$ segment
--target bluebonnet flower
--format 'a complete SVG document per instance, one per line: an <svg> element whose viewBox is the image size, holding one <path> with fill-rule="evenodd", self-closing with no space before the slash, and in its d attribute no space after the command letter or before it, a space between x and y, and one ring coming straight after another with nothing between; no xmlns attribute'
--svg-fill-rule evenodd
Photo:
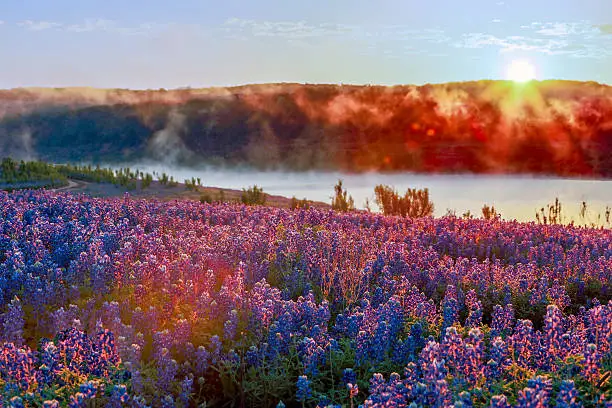
<svg viewBox="0 0 612 408"><path fill-rule="evenodd" d="M505 395L493 395L491 399L490 408L510 408L510 406L507 401L507 399Z"/></svg>
<svg viewBox="0 0 612 408"><path fill-rule="evenodd" d="M515 318L514 315L514 309L512 304L508 303L505 307L499 305L495 305L493 309L491 327L491 336L493 337L500 336L505 337L511 334L513 327Z"/></svg>
<svg viewBox="0 0 612 408"><path fill-rule="evenodd" d="M174 399L172 395L166 395L162 398L161 403L161 408L175 408L176 406Z"/></svg>
<svg viewBox="0 0 612 408"><path fill-rule="evenodd" d="M183 380L180 385L179 401L186 407L189 406L189 402L193 391L193 384L194 380L193 375L187 375Z"/></svg>
<svg viewBox="0 0 612 408"><path fill-rule="evenodd" d="M469 408L473 407L472 397L471 396L469 392L465 391L459 393L459 399L455 401L454 406L454 408Z"/></svg>
<svg viewBox="0 0 612 408"><path fill-rule="evenodd" d="M578 392L575 386L574 381L570 380L563 380L559 388L559 392L557 396L556 403L556 408L580 408L583 406L578 399Z"/></svg>
<svg viewBox="0 0 612 408"><path fill-rule="evenodd" d="M251 346L250 346L246 353L245 358L246 363L250 366L257 367L259 366L259 351L257 347L258 346L253 345Z"/></svg>
<svg viewBox="0 0 612 408"><path fill-rule="evenodd" d="M230 311L228 320L225 321L224 326L224 338L229 340L233 340L235 336L238 325L238 312L234 309Z"/></svg>
<svg viewBox="0 0 612 408"><path fill-rule="evenodd" d="M198 347L195 353L195 368L197 373L200 374L204 373L208 367L210 355L204 346L198 346Z"/></svg>
<svg viewBox="0 0 612 408"><path fill-rule="evenodd" d="M482 311L482 303L478 299L475 291L472 288L466 295L466 302L469 312L468 317L465 324L466 327L479 327L482 323L483 312Z"/></svg>
<svg viewBox="0 0 612 408"><path fill-rule="evenodd" d="M221 356L222 345L219 336L215 335L211 337L210 342L210 349L209 356L211 363L211 364L216 365L219 360Z"/></svg>
<svg viewBox="0 0 612 408"><path fill-rule="evenodd" d="M10 408L25 408L25 406L21 397L17 396L13 396L9 401L8 406Z"/></svg>
<svg viewBox="0 0 612 408"><path fill-rule="evenodd" d="M107 408L120 408L126 405L130 398L125 385L121 384L119 385L114 385L111 392L110 398L107 404Z"/></svg>
<svg viewBox="0 0 612 408"><path fill-rule="evenodd" d="M5 342L9 342L19 346L23 344L23 331L25 323L24 318L24 314L21 302L19 298L15 296L8 305L8 311L3 317L2 337Z"/></svg>
<svg viewBox="0 0 612 408"><path fill-rule="evenodd" d="M593 384L599 380L600 376L600 364L601 356L597 349L596 345L591 343L586 346L584 353L584 360L582 374L587 380Z"/></svg>
<svg viewBox="0 0 612 408"><path fill-rule="evenodd" d="M100 382L95 380L91 380L84 383L79 386L79 391L83 394L85 399L91 399L95 397L100 387Z"/></svg>
<svg viewBox="0 0 612 408"><path fill-rule="evenodd" d="M80 392L77 392L69 397L68 407L71 408L82 408L86 407L86 400L84 394Z"/></svg>
<svg viewBox="0 0 612 408"><path fill-rule="evenodd" d="M158 359L157 359L156 363L158 371L157 380L157 385L162 392L167 392L171 383L174 379L178 371L178 364L175 360L171 358L169 351L165 348L163 348Z"/></svg>
<svg viewBox="0 0 612 408"><path fill-rule="evenodd" d="M346 384L350 383L352 384L356 384L356 373L350 368L345 368L343 371L342 379L342 383L346 385Z"/></svg>
<svg viewBox="0 0 612 408"><path fill-rule="evenodd" d="M298 378L296 385L297 387L296 396L296 400L303 403L307 400L312 397L312 392L310 386L310 382L307 376L303 375Z"/></svg>
<svg viewBox="0 0 612 408"><path fill-rule="evenodd" d="M459 306L453 285L448 285L445 297L442 303L443 313L442 333L445 333L447 328L451 326L456 322L458 318Z"/></svg>

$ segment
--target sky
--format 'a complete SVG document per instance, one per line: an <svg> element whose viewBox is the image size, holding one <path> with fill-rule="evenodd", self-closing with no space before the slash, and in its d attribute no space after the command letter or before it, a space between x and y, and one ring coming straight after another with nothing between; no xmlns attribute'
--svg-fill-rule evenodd
<svg viewBox="0 0 612 408"><path fill-rule="evenodd" d="M513 60L527 60L535 67L538 79L568 79L612 84L612 0L606 0L283 0L1 0L0 5L0 88L35 86L54 87L82 86L141 89L222 86L274 82L378 84L384 85L437 83L485 79L502 79Z"/></svg>

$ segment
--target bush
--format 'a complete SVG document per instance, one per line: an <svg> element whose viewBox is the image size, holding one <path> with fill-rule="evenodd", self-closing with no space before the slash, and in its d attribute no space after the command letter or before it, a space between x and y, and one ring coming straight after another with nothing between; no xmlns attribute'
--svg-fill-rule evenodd
<svg viewBox="0 0 612 408"><path fill-rule="evenodd" d="M342 180L339 180L335 187L334 186L335 195L332 199L332 209L343 212L352 211L355 209L354 205L354 201L351 195L347 197L347 191L343 187Z"/></svg>
<svg viewBox="0 0 612 408"><path fill-rule="evenodd" d="M186 189L192 191L198 191L198 185L196 179L192 177L191 179L186 179L184 180L184 184Z"/></svg>
<svg viewBox="0 0 612 408"><path fill-rule="evenodd" d="M389 186L383 185L378 185L375 187L376 203L385 215L398 215L404 217L418 217L433 216L434 204L430 201L428 189L408 189L402 198L396 190Z"/></svg>
<svg viewBox="0 0 612 408"><path fill-rule="evenodd" d="M546 214L546 210L542 207L539 213L536 210L536 219L539 224L550 225L558 224L562 224L565 222L565 218L562 213L562 206L558 198L555 198L555 202L547 205L547 209L548 217Z"/></svg>
<svg viewBox="0 0 612 408"><path fill-rule="evenodd" d="M149 187L151 184L153 180L153 178L151 174L147 173L143 176L141 183L141 189L143 189L143 190Z"/></svg>
<svg viewBox="0 0 612 408"><path fill-rule="evenodd" d="M310 208L310 204L308 200L305 198L301 199L303 200L299 200L294 196L293 196L290 203L290 208L293 209L297 209L302 208L306 209Z"/></svg>
<svg viewBox="0 0 612 408"><path fill-rule="evenodd" d="M210 194L206 193L202 193L199 199L200 203L209 203L209 204L213 202L212 196Z"/></svg>
<svg viewBox="0 0 612 408"><path fill-rule="evenodd" d="M217 197L217 201L222 203L226 201L225 193L224 190L219 190Z"/></svg>
<svg viewBox="0 0 612 408"><path fill-rule="evenodd" d="M483 216L484 219L488 220L501 217L501 214L496 211L494 206L489 207L489 206L485 204L482 208L482 212Z"/></svg>
<svg viewBox="0 0 612 408"><path fill-rule="evenodd" d="M246 205L265 205L266 199L265 194L261 188L255 185L247 190L243 189L241 197L241 202Z"/></svg>

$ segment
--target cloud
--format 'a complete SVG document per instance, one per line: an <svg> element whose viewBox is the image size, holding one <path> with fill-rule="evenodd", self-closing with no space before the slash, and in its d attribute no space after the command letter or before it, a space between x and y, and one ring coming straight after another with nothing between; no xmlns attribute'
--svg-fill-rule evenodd
<svg viewBox="0 0 612 408"><path fill-rule="evenodd" d="M597 35L599 34L599 30L587 21L582 21L580 22L557 22L539 23L541 22L532 23L530 27L535 30L535 33L547 36L559 36L563 37L570 36L586 36Z"/></svg>
<svg viewBox="0 0 612 408"><path fill-rule="evenodd" d="M404 25L375 25L315 24L304 21L263 21L232 18L225 21L221 29L227 37L244 41L259 37L272 37L284 40L293 45L297 45L307 48L317 47L321 45L320 39L325 39L326 43L336 41L345 44L350 43L350 48L357 50L358 54L388 58L396 58L407 54L414 55L423 54L441 56L438 45L453 41L442 29L434 27L421 29L417 29Z"/></svg>
<svg viewBox="0 0 612 408"><path fill-rule="evenodd" d="M143 23L133 26L121 26L116 21L98 18L96 19L86 19L82 22L73 24L69 24L60 22L25 20L17 23L18 26L31 31L40 31L52 29L68 32L77 33L102 32L112 33L126 35L149 35L163 30L171 26L171 24L164 24L152 22Z"/></svg>
<svg viewBox="0 0 612 408"><path fill-rule="evenodd" d="M588 58L601 59L612 55L612 41L604 35L605 31L601 26L594 26L587 21L578 22L534 22L529 25L521 25L522 35L499 36L487 33L466 33L457 41L453 45L458 48L475 48L495 47L499 48L501 52L516 51L516 50L543 53L550 55L566 55L578 58Z"/></svg>
<svg viewBox="0 0 612 408"><path fill-rule="evenodd" d="M549 54L553 54L566 47L567 43L561 40L550 40L532 38L521 36L516 36L498 37L491 34L477 33L464 34L461 40L453 44L459 48L483 48L489 46L495 46L500 48L505 51L519 50L541 52Z"/></svg>
<svg viewBox="0 0 612 408"><path fill-rule="evenodd" d="M349 34L355 30L354 26L335 24L310 24L304 21L260 21L234 18L230 18L224 22L224 32L232 34L248 34L257 37L279 37L295 39L314 37L324 37Z"/></svg>
<svg viewBox="0 0 612 408"><path fill-rule="evenodd" d="M62 24L57 22L45 21L39 21L25 20L17 23L17 25L31 31L41 31L45 30L61 28Z"/></svg>
<svg viewBox="0 0 612 408"><path fill-rule="evenodd" d="M261 21L232 18L225 21L223 29L226 33L256 36L281 37L290 39L295 38L334 37L367 38L403 40L411 39L439 43L445 42L450 40L441 29L435 28L416 30L403 25L360 26L341 24L313 24L303 21Z"/></svg>
<svg viewBox="0 0 612 408"><path fill-rule="evenodd" d="M104 31L112 31L116 29L116 25L114 21L110 20L100 19L86 19L85 22L78 24L74 24L65 26L65 31L76 32L81 32Z"/></svg>

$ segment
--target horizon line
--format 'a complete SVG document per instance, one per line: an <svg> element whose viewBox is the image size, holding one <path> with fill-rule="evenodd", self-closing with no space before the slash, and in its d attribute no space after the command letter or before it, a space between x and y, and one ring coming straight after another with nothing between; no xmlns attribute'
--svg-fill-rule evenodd
<svg viewBox="0 0 612 408"><path fill-rule="evenodd" d="M178 87L168 88L164 87L154 88L135 88L113 87L101 87L77 85L63 86L24 86L9 88L0 88L0 91L37 90L88 90L145 92L149 91L164 92L209 90L228 89L261 86L279 86L283 85L306 86L371 87L383 87L387 88L400 87L419 87L458 84L465 84L487 82L503 82L512 83L516 81L508 79L480 79L478 80L450 81L444 82L429 82L421 84L407 83L386 84L372 83L353 83L341 82L337 83L329 82L296 82L292 81L270 82L252 82L230 85L193 86L189 85ZM556 82L565 82L570 83L593 84L608 87L612 86L612 84L591 80L559 79L550 78L546 79L534 79L521 84Z"/></svg>

